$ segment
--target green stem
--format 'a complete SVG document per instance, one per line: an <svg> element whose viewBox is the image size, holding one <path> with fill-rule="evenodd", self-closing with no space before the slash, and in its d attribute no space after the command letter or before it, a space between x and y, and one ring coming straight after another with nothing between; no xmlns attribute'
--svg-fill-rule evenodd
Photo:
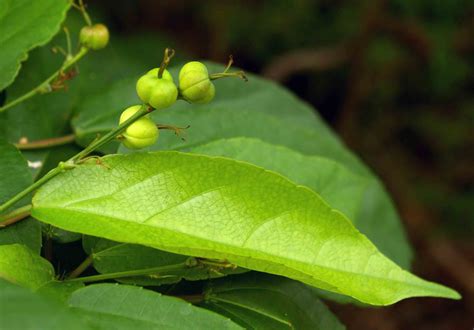
<svg viewBox="0 0 474 330"><path fill-rule="evenodd" d="M84 272L93 262L93 254L90 254L77 268L72 271L68 277L68 279L73 279L75 278Z"/></svg>
<svg viewBox="0 0 474 330"><path fill-rule="evenodd" d="M154 109L143 104L139 111L117 127L99 139L93 142L83 150L65 162L60 163L57 167L53 169L44 176L0 206L0 214L33 191L40 187L54 177L66 169L72 167L83 158L91 153L103 145L114 139L126 129L130 124L154 110Z"/></svg>
<svg viewBox="0 0 474 330"><path fill-rule="evenodd" d="M12 224L17 222L29 216L32 207L31 203L27 205L19 208L13 211L6 215L2 216L0 216L0 228L5 227Z"/></svg>
<svg viewBox="0 0 474 330"><path fill-rule="evenodd" d="M6 111L8 109L32 97L41 92L44 88L44 86L48 85L61 73L68 69L77 62L85 55L86 55L89 49L82 47L77 54L70 58L66 58L61 67L56 71L49 77L44 81L37 86L35 88L1 107L0 108L0 112Z"/></svg>
<svg viewBox="0 0 474 330"><path fill-rule="evenodd" d="M152 275L162 273L167 273L186 269L190 267L187 262L183 262L178 264L137 270L127 271L96 275L65 280L65 282L94 282L98 281L114 279L130 277L139 276Z"/></svg>
<svg viewBox="0 0 474 330"><path fill-rule="evenodd" d="M22 143L21 142L14 145L20 150L32 150L52 147L59 146L71 143L75 141L75 135L73 134L72 134L60 137L34 141L30 142Z"/></svg>

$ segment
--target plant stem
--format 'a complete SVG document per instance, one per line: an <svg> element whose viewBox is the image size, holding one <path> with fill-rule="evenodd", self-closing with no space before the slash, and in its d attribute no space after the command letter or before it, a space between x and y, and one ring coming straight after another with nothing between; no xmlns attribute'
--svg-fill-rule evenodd
<svg viewBox="0 0 474 330"><path fill-rule="evenodd" d="M113 279L130 277L139 276L152 275L160 273L165 273L182 270L186 269L190 267L187 262L183 262L178 264L137 270L127 271L104 274L68 279L64 282L92 282Z"/></svg>
<svg viewBox="0 0 474 330"><path fill-rule="evenodd" d="M1 107L0 108L0 112L6 111L8 109L34 96L42 91L46 85L48 85L60 74L68 69L78 61L85 55L86 55L89 49L82 47L77 54L70 58L66 58L61 67L56 71L49 77L44 81L37 86L35 88Z"/></svg>
<svg viewBox="0 0 474 330"><path fill-rule="evenodd" d="M0 228L2 228L8 226L17 222L29 216L31 212L30 213L32 206L33 205L29 204L27 205L19 208L15 210L4 216L0 216Z"/></svg>
<svg viewBox="0 0 474 330"><path fill-rule="evenodd" d="M158 73L158 78L161 79L163 75L165 69L166 69L175 53L174 49L166 48L164 52L163 60L160 66Z"/></svg>
<svg viewBox="0 0 474 330"><path fill-rule="evenodd" d="M46 139L23 143L18 143L14 145L20 150L30 150L46 148L52 147L59 146L71 143L75 141L75 135L73 134L69 134L71 135L66 135L61 137L53 138Z"/></svg>
<svg viewBox="0 0 474 330"><path fill-rule="evenodd" d="M90 254L78 267L71 272L67 279L72 279L76 278L86 270L93 262L93 254Z"/></svg>
<svg viewBox="0 0 474 330"><path fill-rule="evenodd" d="M51 179L65 170L73 166L83 158L110 141L120 134L130 125L135 121L154 110L154 109L143 104L139 111L117 127L99 139L93 142L83 150L65 162L60 163L57 167L53 169L44 176L0 206L0 214L33 191L40 187Z"/></svg>

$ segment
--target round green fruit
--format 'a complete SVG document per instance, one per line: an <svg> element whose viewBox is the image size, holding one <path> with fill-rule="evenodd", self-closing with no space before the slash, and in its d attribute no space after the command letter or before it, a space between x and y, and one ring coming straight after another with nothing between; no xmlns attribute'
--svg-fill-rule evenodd
<svg viewBox="0 0 474 330"><path fill-rule="evenodd" d="M136 89L138 95L141 100L156 109L163 109L173 105L176 101L178 94L177 88L170 73L165 69L161 78L158 77L159 68L156 68L149 71L137 80Z"/></svg>
<svg viewBox="0 0 474 330"><path fill-rule="evenodd" d="M204 104L209 102L215 97L215 87L211 80L210 80L208 71L206 67L202 62L192 61L184 65L180 71L179 76L179 90L182 97L186 100L191 103Z"/></svg>
<svg viewBox="0 0 474 330"><path fill-rule="evenodd" d="M108 44L109 38L109 32L106 26L102 24L95 24L95 25L83 27L80 32L80 43L84 46L91 49L96 50L102 49Z"/></svg>
<svg viewBox="0 0 474 330"><path fill-rule="evenodd" d="M127 127L123 134L123 138L122 142L127 148L132 149L141 149L153 145L157 140L159 136L159 131L157 127L147 114L146 116L142 117ZM128 108L121 114L119 123L121 124L127 120L137 112L141 109L141 105L137 105Z"/></svg>

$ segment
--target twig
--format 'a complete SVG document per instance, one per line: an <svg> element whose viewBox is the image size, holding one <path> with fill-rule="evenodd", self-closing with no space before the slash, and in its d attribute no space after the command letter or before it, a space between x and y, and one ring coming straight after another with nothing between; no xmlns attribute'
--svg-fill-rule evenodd
<svg viewBox="0 0 474 330"><path fill-rule="evenodd" d="M16 147L21 150L30 150L46 148L63 145L71 143L75 141L75 136L74 134L70 134L65 136L59 137L40 140L30 142L26 141L25 142L21 141L15 144Z"/></svg>
<svg viewBox="0 0 474 330"><path fill-rule="evenodd" d="M26 218L31 214L31 210L32 206L31 204L24 206L17 209L4 216L0 216L0 228L3 228L13 224L22 220Z"/></svg>

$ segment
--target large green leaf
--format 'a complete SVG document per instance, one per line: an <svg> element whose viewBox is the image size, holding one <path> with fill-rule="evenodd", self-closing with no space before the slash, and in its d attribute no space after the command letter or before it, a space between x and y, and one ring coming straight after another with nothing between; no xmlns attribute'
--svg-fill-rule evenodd
<svg viewBox="0 0 474 330"><path fill-rule="evenodd" d="M1 157L0 168L0 203L3 203L16 194L24 189L32 183L32 177L26 161L18 150L13 146L0 139L0 153ZM41 243L41 228L39 223L32 218L28 218L5 228L0 228L0 245L7 244L21 243L26 245L34 251L40 253ZM30 198L28 197L16 204L15 207L23 206L29 202Z"/></svg>
<svg viewBox="0 0 474 330"><path fill-rule="evenodd" d="M0 54L0 91L12 83L20 68L21 62L27 58L27 52L31 49L49 41L58 30L70 5L70 1L64 0L37 0L33 1L25 0L4 0L0 2L0 48L2 51Z"/></svg>
<svg viewBox="0 0 474 330"><path fill-rule="evenodd" d="M298 282L284 278L271 275L252 272L241 276L233 276L218 280L211 281L205 291L205 302L203 306L227 316L248 329L319 329L323 330L330 329L344 329L344 327L322 302L310 288Z"/></svg>
<svg viewBox="0 0 474 330"><path fill-rule="evenodd" d="M230 320L222 316L204 309L197 307L177 298L165 296L155 292L132 286L108 284L92 285L74 292L69 301L70 307L81 312L86 321L94 328L99 329L216 329L243 329Z"/></svg>
<svg viewBox="0 0 474 330"><path fill-rule="evenodd" d="M58 330L62 329L79 330L86 330L90 329L77 314L56 301L33 293L29 290L0 279L0 304L1 308L0 319L0 326L2 329L17 330L30 330L39 329Z"/></svg>
<svg viewBox="0 0 474 330"><path fill-rule="evenodd" d="M34 253L29 249L23 245L17 244L13 244L9 245L4 245L0 246L0 277L21 286L35 290L54 280L54 270L51 264L47 261Z"/></svg>
<svg viewBox="0 0 474 330"><path fill-rule="evenodd" d="M141 271L145 273L149 270L151 271L145 276L138 276L118 278L118 282L147 286L153 286L178 282L184 279L193 281L219 277L231 274L241 273L246 270L239 268L225 268L199 263L192 267L188 267L171 271L167 271L166 274L158 274L150 270L166 266L177 266L185 263L189 257L167 252L144 246L133 244L119 243L100 238L89 236L85 236L83 242L84 250L93 257L93 266L99 273L106 274L133 271Z"/></svg>
<svg viewBox="0 0 474 330"><path fill-rule="evenodd" d="M212 103L204 105L191 105L181 101L176 103L172 108L153 114L155 122L180 126L192 125L184 134L186 138L185 143L171 132L161 131L159 142L152 149L189 149L224 138L245 137L257 138L265 142L288 147L305 155L314 155L335 160L352 172L369 178L362 203L360 203L355 217L358 229L369 236L380 249L401 266L409 268L412 257L412 252L394 206L382 185L358 159L348 151L310 107L282 88L270 82L251 75L248 84L236 79L216 80L217 92L216 98ZM86 145L99 134L106 132L116 126L121 112L124 107L137 102L134 79L125 79L107 87L104 93L91 96L78 106L78 116L73 124L79 143ZM221 67L209 63L210 71L218 71ZM101 104L106 104L102 112L95 111ZM116 144L111 148L101 150L108 152L114 151ZM121 147L120 152L130 152ZM177 70L172 70L175 75Z"/></svg>
<svg viewBox="0 0 474 330"><path fill-rule="evenodd" d="M460 298L455 291L437 284L425 281L403 270L379 252L365 236L359 233L343 214L330 208L318 195L309 189L295 184L276 174L252 165L228 159L171 152L156 152L102 157L102 164L90 162L64 173L52 180L38 191L33 200L33 213L36 218L64 229L123 242L147 245L171 252L208 258L225 259L242 267L286 276L334 292L349 295L361 301L377 305L387 305L408 297L428 296Z"/></svg>

